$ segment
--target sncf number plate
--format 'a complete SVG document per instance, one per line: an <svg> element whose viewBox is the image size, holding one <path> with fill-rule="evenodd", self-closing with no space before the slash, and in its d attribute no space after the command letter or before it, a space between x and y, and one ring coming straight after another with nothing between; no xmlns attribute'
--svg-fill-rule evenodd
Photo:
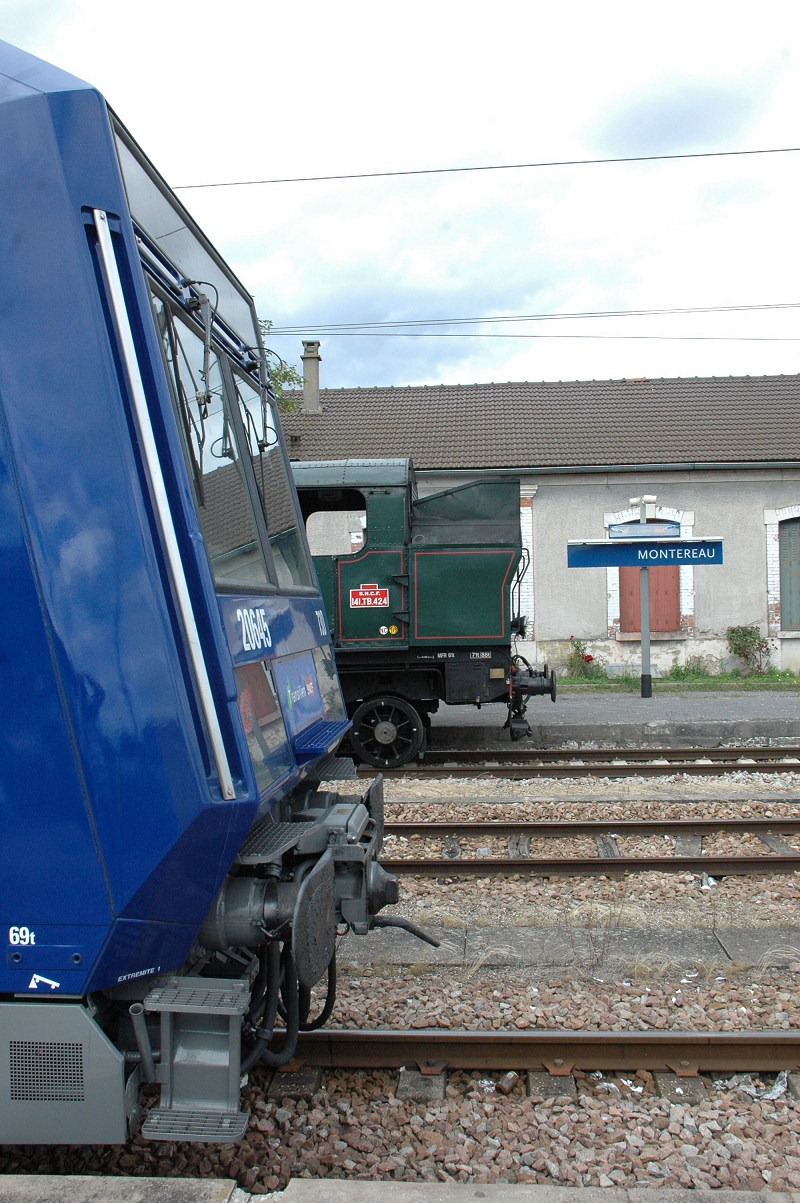
<svg viewBox="0 0 800 1203"><path fill-rule="evenodd" d="M350 608L389 608L389 588L380 588L375 584L362 584L359 588L350 590Z"/></svg>

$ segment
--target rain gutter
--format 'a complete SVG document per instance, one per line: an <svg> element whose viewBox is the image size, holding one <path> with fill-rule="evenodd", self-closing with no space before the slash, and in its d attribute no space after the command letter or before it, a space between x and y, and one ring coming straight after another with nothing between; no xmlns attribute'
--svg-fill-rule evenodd
<svg viewBox="0 0 800 1203"><path fill-rule="evenodd" d="M746 461L623 464L587 465L523 466L509 468L486 468L478 466L458 468L429 468L415 464L416 472L428 476L456 476L468 473L479 473L483 476L555 475L560 474L604 474L739 470L788 469L800 470L800 460L790 461Z"/></svg>

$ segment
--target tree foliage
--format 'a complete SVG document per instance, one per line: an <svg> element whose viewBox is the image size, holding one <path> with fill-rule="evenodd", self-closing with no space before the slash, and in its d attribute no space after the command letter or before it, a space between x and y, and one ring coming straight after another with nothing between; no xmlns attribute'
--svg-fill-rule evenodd
<svg viewBox="0 0 800 1203"><path fill-rule="evenodd" d="M303 378L296 366L288 363L272 350L265 348L266 356L271 378L275 392L279 411L283 413L293 413L299 408L300 400L285 396L285 389L303 388ZM263 339L267 338L272 328L273 322L268 319L261 319L259 323Z"/></svg>

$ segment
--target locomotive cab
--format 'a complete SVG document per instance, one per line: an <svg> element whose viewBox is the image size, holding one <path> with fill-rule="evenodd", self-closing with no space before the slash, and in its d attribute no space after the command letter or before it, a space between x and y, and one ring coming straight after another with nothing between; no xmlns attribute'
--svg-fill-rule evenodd
<svg viewBox="0 0 800 1203"><path fill-rule="evenodd" d="M508 725L513 740L531 732L524 711L530 696L547 693L555 701L555 674L535 671L513 651L513 640L525 631L525 618L519 611L520 583L528 563L522 547L519 512L519 481L513 478L483 479L420 498L411 459L293 462L293 472L331 628L340 678L353 724L349 740L361 759L379 768L395 768L425 752L431 717L441 701L455 705L506 704Z"/></svg>
<svg viewBox="0 0 800 1203"><path fill-rule="evenodd" d="M0 665L0 927L7 935L0 969L0 1143L121 1143L133 1129L152 1139L239 1140L249 1119L239 1108L240 1075L259 1063L277 1067L292 1058L299 1031L325 1023L334 1002L336 929L360 933L402 921L376 913L398 897L397 883L378 864L384 826L380 777L364 792L335 782L356 777L352 761L335 755L348 726L325 611L308 549L252 298L97 92L81 81L0 42L0 147L3 344L0 360ZM327 973L328 1003L313 1017L310 991ZM140 1084L160 1084L160 1105L141 1112Z"/></svg>

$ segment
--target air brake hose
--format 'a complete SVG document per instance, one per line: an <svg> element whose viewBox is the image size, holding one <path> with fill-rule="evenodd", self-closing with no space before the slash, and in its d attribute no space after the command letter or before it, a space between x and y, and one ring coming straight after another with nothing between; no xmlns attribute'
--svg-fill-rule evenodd
<svg viewBox="0 0 800 1203"><path fill-rule="evenodd" d="M335 951L327 968L327 992L325 1002L321 1012L314 1021L308 1022L311 997L310 989L302 985L299 986L299 998L300 1002L299 1011L299 1027L301 1031L312 1031L321 1028L329 1019L335 1004L337 979L336 956Z"/></svg>
<svg viewBox="0 0 800 1203"><path fill-rule="evenodd" d="M270 1033L272 1032L279 1003L279 992L282 979L281 972L280 945L278 941L274 940L269 942L262 956L254 991L254 1004L251 1008L250 1017L253 1026Z"/></svg>
<svg viewBox="0 0 800 1203"><path fill-rule="evenodd" d="M299 1001L298 984L290 948L284 946L281 962L283 973L282 983L278 971L271 972L263 1023L259 1030L265 1035L259 1036L250 1052L242 1062L241 1071L245 1074L259 1062L273 1068L287 1064L295 1054L299 1030ZM286 1017L286 1029L282 1047L277 1052L268 1049L278 1005L278 987L282 995ZM277 942L268 946L271 956L270 970L276 969L273 948L277 949Z"/></svg>

